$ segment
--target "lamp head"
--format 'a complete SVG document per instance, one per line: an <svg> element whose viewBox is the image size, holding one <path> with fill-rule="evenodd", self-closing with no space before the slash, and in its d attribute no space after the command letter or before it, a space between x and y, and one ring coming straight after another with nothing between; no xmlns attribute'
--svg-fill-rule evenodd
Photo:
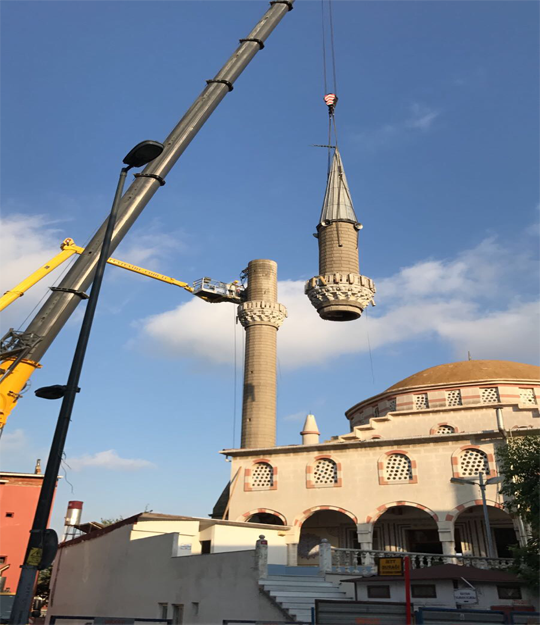
<svg viewBox="0 0 540 625"><path fill-rule="evenodd" d="M500 476L496 476L486 480L486 485L497 484L499 484L503 482L503 478Z"/></svg>
<svg viewBox="0 0 540 625"><path fill-rule="evenodd" d="M63 398L66 392L66 385L52 385L50 386L42 387L36 390L35 394L38 398L42 398L50 400L54 400L58 399Z"/></svg>
<svg viewBox="0 0 540 625"><path fill-rule="evenodd" d="M164 148L162 144L156 141L147 140L138 144L127 154L123 160L123 163L131 167L139 168L149 163L161 154Z"/></svg>

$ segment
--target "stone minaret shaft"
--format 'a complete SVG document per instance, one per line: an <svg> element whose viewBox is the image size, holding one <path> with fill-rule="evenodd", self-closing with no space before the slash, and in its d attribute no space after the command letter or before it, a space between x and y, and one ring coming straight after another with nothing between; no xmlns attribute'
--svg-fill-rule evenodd
<svg viewBox="0 0 540 625"><path fill-rule="evenodd" d="M241 444L241 448L259 448L275 446L276 434L276 387L277 331L287 315L286 308L277 302L277 264L271 260L260 259L251 261L248 266L247 300L239 306L238 317L246 332Z"/></svg>
<svg viewBox="0 0 540 625"><path fill-rule="evenodd" d="M357 220L340 155L336 148L328 178L326 191L316 236L319 244L319 274L306 283L305 291L321 318L332 321L350 321L358 318L369 303L373 303L375 289L373 281L359 273L358 232L362 227Z"/></svg>

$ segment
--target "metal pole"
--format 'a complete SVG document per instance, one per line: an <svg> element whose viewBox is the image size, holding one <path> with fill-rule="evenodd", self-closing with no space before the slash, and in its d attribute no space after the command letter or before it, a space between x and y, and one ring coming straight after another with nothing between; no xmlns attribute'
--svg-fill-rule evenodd
<svg viewBox="0 0 540 625"><path fill-rule="evenodd" d="M495 558L496 556L491 532L491 528L489 518L489 514L486 497L485 490L486 492L486 484L484 483L483 474L481 471L479 474L479 486L481 490L482 498L483 512L484 516L485 526L487 536L488 558Z"/></svg>
<svg viewBox="0 0 540 625"><path fill-rule="evenodd" d="M405 588L406 610L406 625L412 625L412 617L411 594L411 567L410 556L404 556L404 578Z"/></svg>
<svg viewBox="0 0 540 625"><path fill-rule="evenodd" d="M110 254L110 245L126 177L129 166L122 168L110 214L106 226L106 230L89 299L87 305L62 402L47 464L25 557L9 622L12 625L24 625L28 622L39 563L38 559L43 548L43 536L49 521L55 489L76 394L80 390L78 386L99 295L108 258Z"/></svg>
<svg viewBox="0 0 540 625"><path fill-rule="evenodd" d="M246 38L240 40L240 45L213 79L207 81L207 85L164 142L164 149L161 155L151 162L129 187L122 200L118 215L117 225L112 238L111 253L114 251L157 190L165 181L166 176L213 112L233 87L234 83L260 49L264 48L264 43L287 12L293 8L294 0L274 0L270 7ZM33 333L43 338L24 358L38 362L79 303L79 297L68 292L56 291L47 300L26 329L24 334ZM59 285L63 288L86 290L91 283L97 255L104 235L105 224L103 224ZM144 90L149 79L142 77L140 88Z"/></svg>

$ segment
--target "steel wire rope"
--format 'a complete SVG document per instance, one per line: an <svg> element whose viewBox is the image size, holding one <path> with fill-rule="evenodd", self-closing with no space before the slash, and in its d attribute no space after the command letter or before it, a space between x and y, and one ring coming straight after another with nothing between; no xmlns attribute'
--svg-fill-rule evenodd
<svg viewBox="0 0 540 625"><path fill-rule="evenodd" d="M232 449L235 446L236 434L237 401L237 324L238 324L236 308L233 307L233 341L234 345L233 350L234 354L233 358L234 362L233 401L233 421L232 444Z"/></svg>

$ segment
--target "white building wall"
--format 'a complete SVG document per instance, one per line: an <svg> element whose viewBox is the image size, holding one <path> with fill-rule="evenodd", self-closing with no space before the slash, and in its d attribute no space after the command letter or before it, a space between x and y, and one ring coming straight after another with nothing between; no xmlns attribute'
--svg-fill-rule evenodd
<svg viewBox="0 0 540 625"><path fill-rule="evenodd" d="M440 607L454 609L461 607L468 609L489 610L494 606L513 606L517 610L524 605L531 605L538 610L538 598L530 591L522 586L522 600L507 600L498 598L497 584L475 583L474 587L477 593L478 603L461 606L455 602L453 580L426 580L416 582L420 584L428 584L432 583L436 585L437 598L411 598L415 609L422 607ZM405 602L405 590L403 581L382 581L376 580L372 584L365 582L356 584L357 601L376 601ZM369 585L376 586L390 586L390 599L369 599L368 590ZM464 584L460 583L460 589L471 588ZM353 582L343 584L343 586L353 585Z"/></svg>
<svg viewBox="0 0 540 625"><path fill-rule="evenodd" d="M160 616L160 603L168 603L170 618L173 604L184 605L184 623L220 623L223 619L266 620L283 620L283 616L258 589L258 575L254 550L175 557L179 538L176 532L130 540L131 526L124 526L99 537L62 548L53 571L54 587L48 615L58 615L156 618Z"/></svg>

